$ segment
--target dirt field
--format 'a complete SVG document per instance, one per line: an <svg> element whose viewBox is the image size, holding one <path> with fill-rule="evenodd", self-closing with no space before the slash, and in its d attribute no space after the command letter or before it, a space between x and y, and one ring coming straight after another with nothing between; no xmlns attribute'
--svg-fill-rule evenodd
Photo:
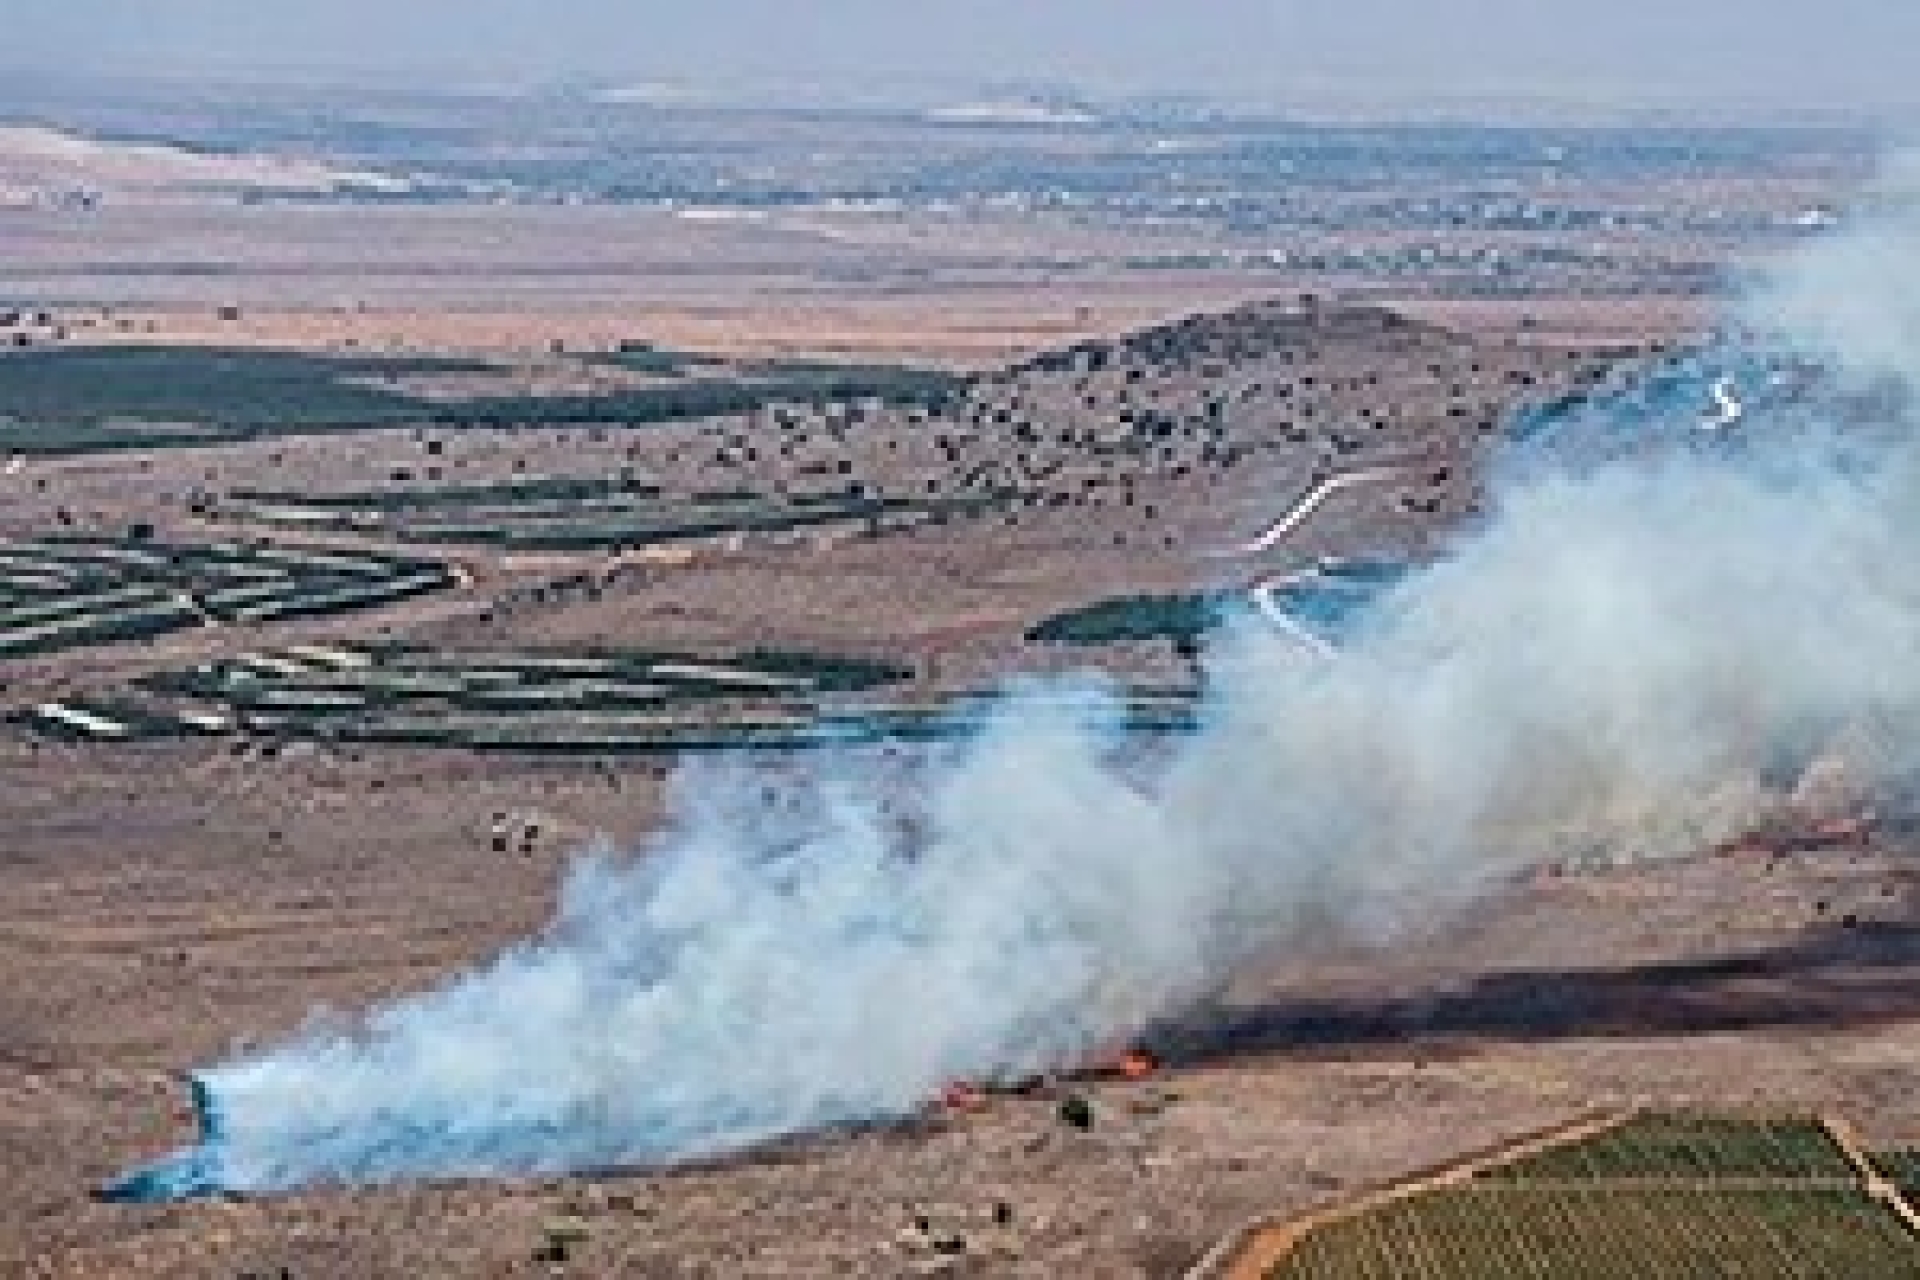
<svg viewBox="0 0 1920 1280"><path fill-rule="evenodd" d="M660 211L619 209L261 210L192 208L107 210L87 217L15 212L0 221L0 242L9 257L0 288L66 303L75 325L92 340L258 344L309 349L539 351L554 343L600 349L631 338L708 351L934 359L985 363L1085 336L1118 334L1170 317L1287 291L1290 281L1265 272L1079 272L1064 291L1056 274L1018 265L1061 248L1030 229L1016 242L1012 226L930 225L908 234L855 222L842 230L827 219L697 221ZM1101 251L1122 252L1127 245L1107 236Z"/></svg>
<svg viewBox="0 0 1920 1280"><path fill-rule="evenodd" d="M0 219L0 294L56 305L76 336L91 342L185 342L324 350L465 352L521 355L551 348L604 349L629 338L712 352L926 360L980 366L1085 337L1117 335L1195 311L1220 310L1254 298L1351 291L1429 306L1444 323L1513 333L1527 322L1544 338L1669 335L1698 327L1708 304L1681 296L1558 296L1544 275L1529 298L1431 301L1432 288L1305 269L1233 266L1129 268L1130 261L1220 251L1219 238L1179 227L1086 225L1027 216L899 214L881 216L819 210L699 217L700 210L540 207L243 207L204 205L109 207L84 214L13 210ZM1361 235L1338 242L1356 250L1392 240ZM1712 259L1737 254L1735 245L1693 246Z"/></svg>
<svg viewBox="0 0 1920 1280"><path fill-rule="evenodd" d="M821 1139L766 1158L671 1174L313 1194L256 1203L129 1209L89 1204L86 1191L133 1160L187 1138L174 1070L296 1027L316 1007L356 1008L460 968L537 925L568 848L593 828L636 840L654 818L655 785L629 768L520 770L429 758L235 760L170 753L51 760L13 744L6 751L10 838L0 1141L17 1171L0 1220L10 1264L39 1275L531 1275L548 1218L582 1216L590 1238L575 1251L575 1274L736 1275L901 1274L934 1255L931 1238L957 1234L978 1274L1166 1275L1252 1212L1303 1206L1597 1106L1649 1100L1836 1103L1885 1140L1920 1132L1911 1052L1919 949L1905 857L1828 853L1775 861L1736 858L1523 886L1460 929L1389 956L1356 953L1242 984L1220 1038L1150 1082L1093 1086L1096 1125L1085 1133L1060 1126L1049 1099L1004 1099L917 1132ZM532 856L493 854L481 837L493 812L549 814L552 834Z"/></svg>

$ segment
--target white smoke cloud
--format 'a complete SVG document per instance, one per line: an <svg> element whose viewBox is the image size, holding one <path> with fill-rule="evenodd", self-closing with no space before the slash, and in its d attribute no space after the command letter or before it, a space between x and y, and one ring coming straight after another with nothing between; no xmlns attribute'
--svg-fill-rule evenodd
<svg viewBox="0 0 1920 1280"><path fill-rule="evenodd" d="M1860 202L1866 211L1840 234L1822 237L1772 270L1745 310L1745 319L1778 333L1833 365L1859 375L1891 376L1909 382L1920 369L1920 235L1920 152L1895 156Z"/></svg>
<svg viewBox="0 0 1920 1280"><path fill-rule="evenodd" d="M280 1190L320 1181L562 1170L705 1155L795 1131L902 1114L952 1080L1070 1063L1189 1007L1246 963L1334 937L1386 943L1433 924L1515 872L1547 859L1670 857L1743 832L1782 801L1761 780L1840 760L1852 785L1905 782L1920 721L1920 564L1906 536L1920 510L1920 457L1905 434L1886 433L1870 466L1794 415L1748 414L1739 446L1698 445L1697 417L1712 407L1704 380L1689 417L1639 423L1644 448L1598 467L1526 469L1486 524L1387 594L1335 661L1316 662L1251 619L1235 620L1214 644L1203 731L1148 753L1101 724L1098 687L1075 686L1067 715L1058 690L1020 691L976 739L904 760L863 749L779 765L704 760L682 770L671 828L636 857L601 850L575 869L549 933L442 988L203 1074L218 1116L211 1142L145 1187ZM1817 246L1781 272L1771 316L1879 374L1909 369L1920 346L1917 226L1904 223Z"/></svg>

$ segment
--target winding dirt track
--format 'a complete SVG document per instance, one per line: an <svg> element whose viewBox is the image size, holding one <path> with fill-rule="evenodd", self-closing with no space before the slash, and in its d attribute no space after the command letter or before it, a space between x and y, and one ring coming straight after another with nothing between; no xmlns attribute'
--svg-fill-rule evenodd
<svg viewBox="0 0 1920 1280"><path fill-rule="evenodd" d="M1420 469L1415 464L1404 463L1373 466L1336 474L1320 481L1290 507L1287 512L1252 540L1240 547L1241 552L1252 554L1269 550L1287 538L1329 499L1347 489L1415 473Z"/></svg>
<svg viewBox="0 0 1920 1280"><path fill-rule="evenodd" d="M1329 476L1316 483L1261 533L1237 549L1241 554L1256 554L1272 549L1290 536L1330 499L1345 490L1416 473L1421 469L1414 463L1395 463L1362 468ZM1302 648L1317 657L1331 657L1334 649L1292 618L1275 600L1277 591L1314 580L1319 575L1313 570L1294 570L1261 576L1246 588L1246 595L1262 618L1281 631Z"/></svg>
<svg viewBox="0 0 1920 1280"><path fill-rule="evenodd" d="M1312 582L1320 575L1314 569L1263 576L1245 589L1248 597L1263 618L1313 655L1324 658L1333 656L1334 650L1330 645L1298 622L1278 604L1275 597L1279 591L1291 586Z"/></svg>

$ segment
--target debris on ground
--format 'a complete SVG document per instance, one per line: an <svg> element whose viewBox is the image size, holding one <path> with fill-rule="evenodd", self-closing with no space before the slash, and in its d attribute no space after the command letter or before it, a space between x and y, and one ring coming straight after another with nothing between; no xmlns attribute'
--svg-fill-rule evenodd
<svg viewBox="0 0 1920 1280"><path fill-rule="evenodd" d="M569 1261L574 1248L586 1242L591 1236L591 1226L583 1217L564 1215L547 1219L542 1226L543 1243L534 1252L533 1260L537 1262L562 1263Z"/></svg>

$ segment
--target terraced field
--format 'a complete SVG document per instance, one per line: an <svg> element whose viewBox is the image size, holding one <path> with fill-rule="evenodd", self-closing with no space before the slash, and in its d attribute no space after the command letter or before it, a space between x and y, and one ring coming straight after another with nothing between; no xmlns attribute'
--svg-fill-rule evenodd
<svg viewBox="0 0 1920 1280"><path fill-rule="evenodd" d="M799 747L954 736L976 725L994 703L984 695L889 703L856 696L911 677L907 667L860 659L758 651L723 660L669 653L521 653L449 652L395 646L300 646L245 654L148 676L112 693L37 707L26 718L38 731L66 738L109 740L239 734L326 741L505 751L605 753ZM1187 695L1142 692L1122 708L1129 728L1172 733L1190 726L1193 711Z"/></svg>
<svg viewBox="0 0 1920 1280"><path fill-rule="evenodd" d="M119 540L76 536L0 542L0 659L38 656L85 646L138 639L192 627L220 624L254 624L333 614L390 603L453 585L453 573L437 562L366 552L319 552L258 542L162 543L138 536Z"/></svg>
<svg viewBox="0 0 1920 1280"><path fill-rule="evenodd" d="M1327 1280L1352 1277L1458 1278L1504 1276L1658 1279L1707 1276L1885 1278L1920 1276L1920 1248L1899 1207L1882 1199L1863 1168L1820 1120L1808 1117L1665 1112L1640 1114L1591 1136L1472 1170L1470 1176L1443 1175L1307 1225L1264 1274L1272 1280Z"/></svg>
<svg viewBox="0 0 1920 1280"><path fill-rule="evenodd" d="M630 548L748 533L774 533L835 528L870 529L913 524L982 510L1000 500L993 494L960 499L910 499L876 496L863 491L835 494L772 496L738 488L667 497L658 487L631 477L553 476L488 485L420 487L315 495L243 489L226 495L221 514L249 523L285 528L366 534L402 541L486 546L506 551L564 552Z"/></svg>

